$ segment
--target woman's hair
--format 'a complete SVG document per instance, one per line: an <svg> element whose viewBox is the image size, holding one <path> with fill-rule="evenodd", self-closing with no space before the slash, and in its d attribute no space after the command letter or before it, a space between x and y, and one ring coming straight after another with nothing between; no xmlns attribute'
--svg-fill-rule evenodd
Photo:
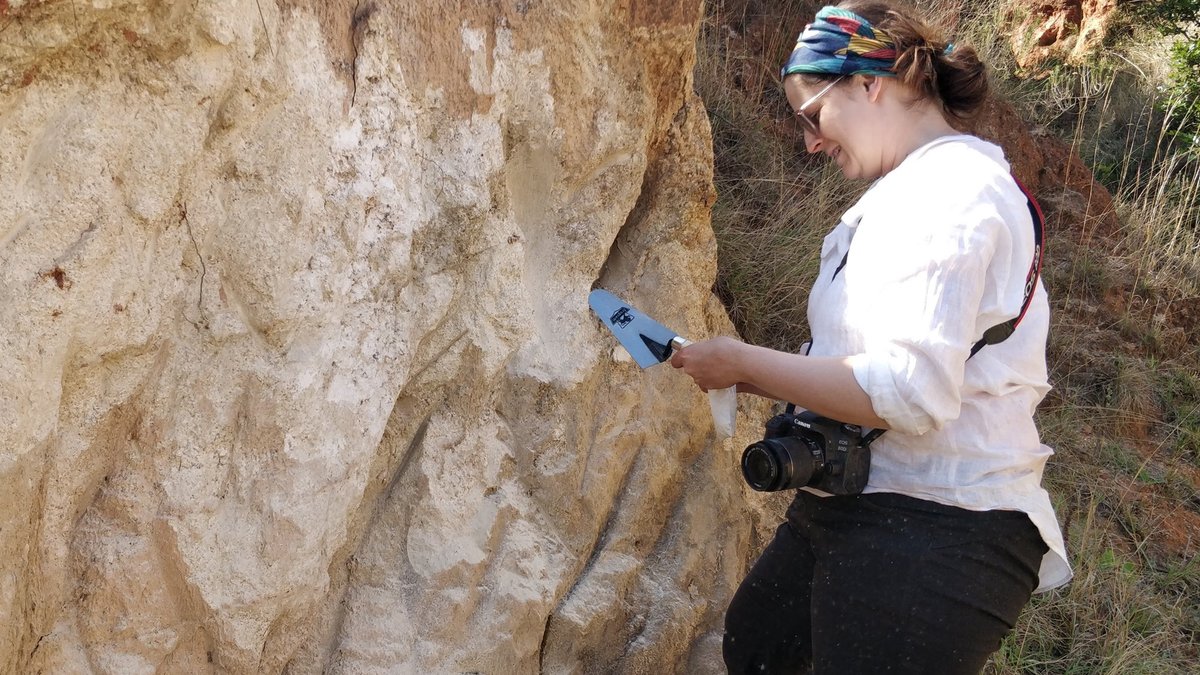
<svg viewBox="0 0 1200 675"><path fill-rule="evenodd" d="M894 70L898 79L918 93L921 98L938 100L947 114L961 120L969 119L978 111L987 96L989 87L986 69L973 47L948 43L939 30L902 5L878 0L845 0L837 6L861 16L889 35L895 43L896 57Z"/></svg>

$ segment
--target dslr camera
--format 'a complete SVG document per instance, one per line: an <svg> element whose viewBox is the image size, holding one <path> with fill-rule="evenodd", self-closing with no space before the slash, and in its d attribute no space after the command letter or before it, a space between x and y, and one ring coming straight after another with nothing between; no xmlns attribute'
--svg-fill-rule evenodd
<svg viewBox="0 0 1200 675"><path fill-rule="evenodd" d="M764 439L748 446L743 453L741 464L744 477L752 488L759 491L778 491L810 486L834 495L852 495L861 493L868 481L870 458L869 440L865 442L861 427L819 416L809 411L793 413L789 412L776 415L766 422Z"/></svg>

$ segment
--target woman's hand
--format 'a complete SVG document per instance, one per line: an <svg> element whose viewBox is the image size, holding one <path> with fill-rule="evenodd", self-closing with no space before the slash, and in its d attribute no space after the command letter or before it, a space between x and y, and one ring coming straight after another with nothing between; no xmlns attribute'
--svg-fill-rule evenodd
<svg viewBox="0 0 1200 675"><path fill-rule="evenodd" d="M669 361L673 367L683 369L703 391L722 389L738 384L741 380L741 366L740 357L746 345L738 340L722 336L690 345L678 351Z"/></svg>

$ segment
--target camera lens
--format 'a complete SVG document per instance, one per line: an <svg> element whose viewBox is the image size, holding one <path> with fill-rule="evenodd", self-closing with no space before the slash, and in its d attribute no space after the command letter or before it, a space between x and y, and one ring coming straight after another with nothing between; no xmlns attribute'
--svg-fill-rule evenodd
<svg viewBox="0 0 1200 675"><path fill-rule="evenodd" d="M748 484L757 491L777 491L801 487L807 485L813 474L818 468L816 459L820 454L819 448L814 448L812 442L804 438L790 436L762 440L747 447L742 456L742 473Z"/></svg>
<svg viewBox="0 0 1200 675"><path fill-rule="evenodd" d="M777 458L761 443L755 443L745 450L742 460L742 468L744 476L749 484L755 489L761 491L772 491L780 472L780 468Z"/></svg>

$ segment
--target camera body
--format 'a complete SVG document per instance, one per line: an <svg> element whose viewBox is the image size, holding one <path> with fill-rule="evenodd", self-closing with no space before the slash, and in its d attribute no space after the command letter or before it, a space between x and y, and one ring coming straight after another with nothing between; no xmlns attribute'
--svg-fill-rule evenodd
<svg viewBox="0 0 1200 675"><path fill-rule="evenodd" d="M742 473L752 488L759 491L777 491L810 486L834 495L852 495L861 493L868 481L870 461L870 446L864 442L861 427L823 417L809 411L777 414L766 422L764 439L748 446L742 456Z"/></svg>

